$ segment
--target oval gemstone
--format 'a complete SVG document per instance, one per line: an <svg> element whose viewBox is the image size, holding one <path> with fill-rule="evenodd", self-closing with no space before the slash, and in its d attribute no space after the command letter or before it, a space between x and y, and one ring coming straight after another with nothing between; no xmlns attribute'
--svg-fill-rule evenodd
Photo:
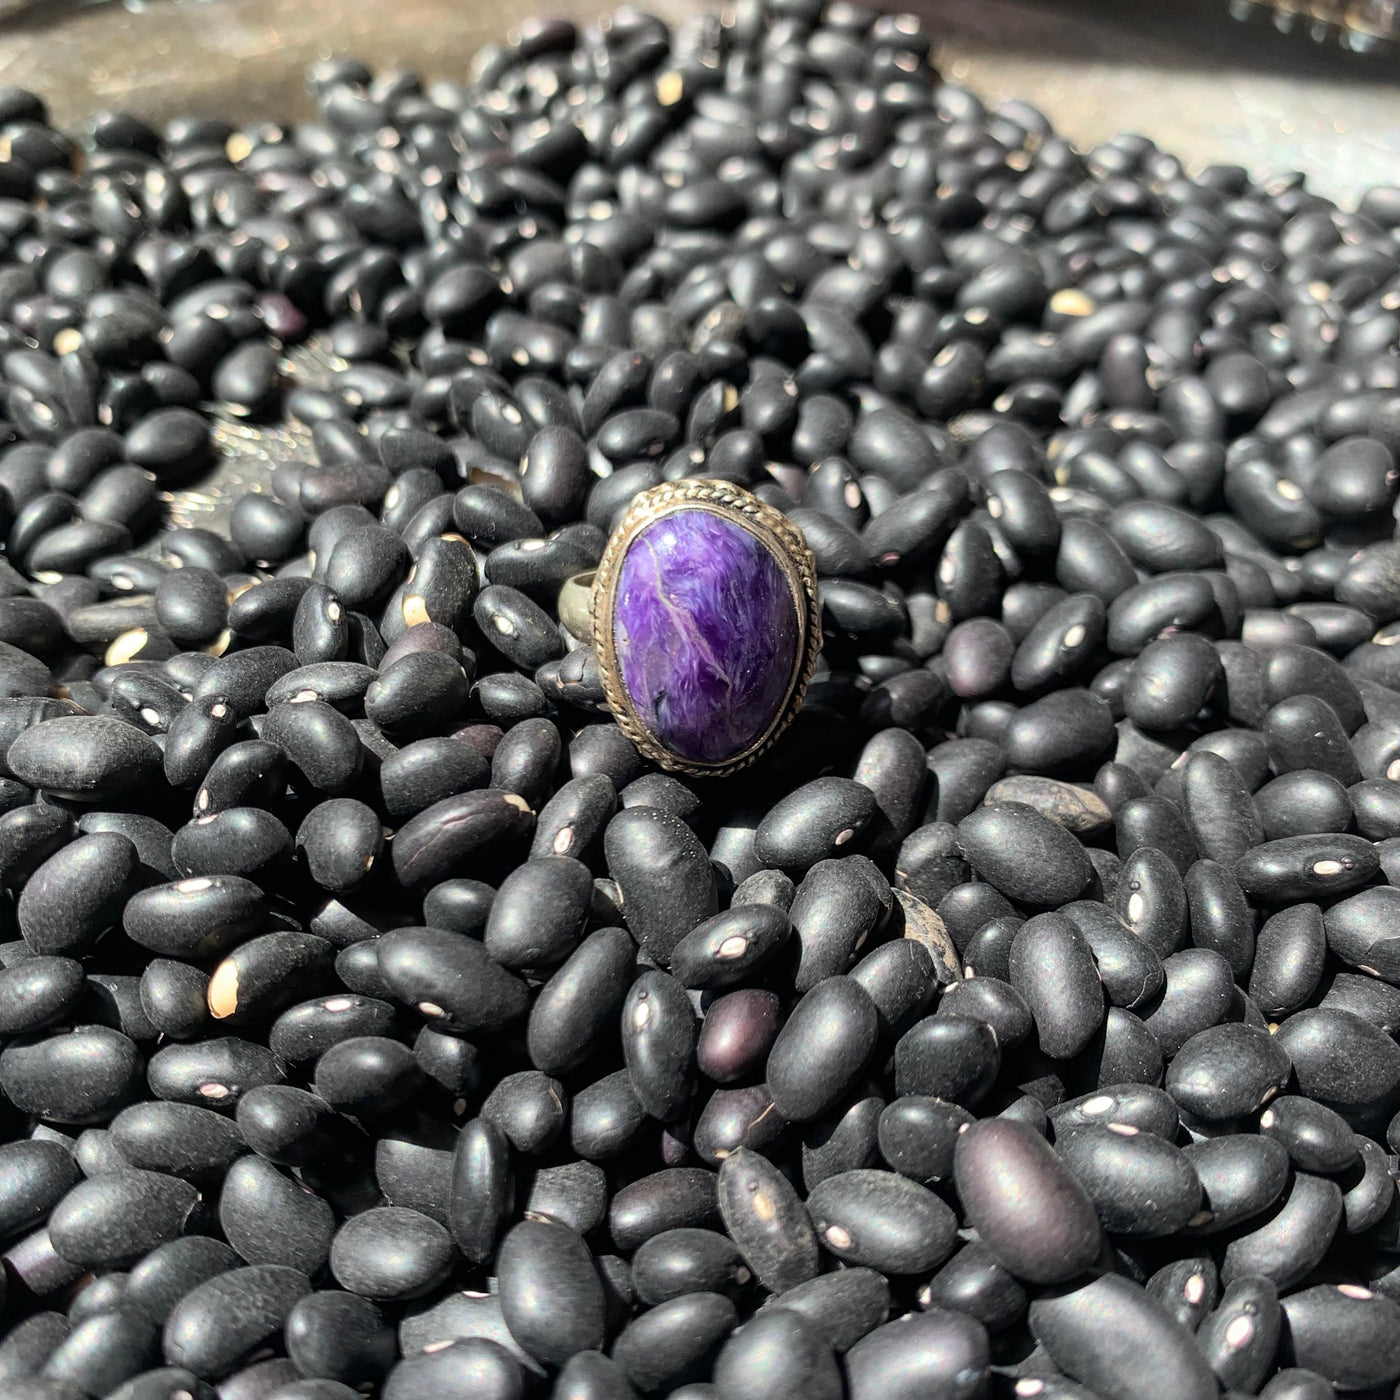
<svg viewBox="0 0 1400 1400"><path fill-rule="evenodd" d="M738 756L763 737L778 718L788 694L798 659L801 628L794 594L775 555L764 541L740 524L705 508L685 508L665 514L642 529L628 547L619 570L613 617L613 638L621 679L639 721L667 750L690 762L718 764Z"/></svg>

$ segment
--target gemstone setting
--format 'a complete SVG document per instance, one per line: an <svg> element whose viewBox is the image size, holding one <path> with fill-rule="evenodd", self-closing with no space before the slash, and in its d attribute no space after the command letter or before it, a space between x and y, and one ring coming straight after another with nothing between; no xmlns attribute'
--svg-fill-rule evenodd
<svg viewBox="0 0 1400 1400"><path fill-rule="evenodd" d="M798 707L820 644L814 565L802 535L778 512L729 482L684 480L660 485L638 496L613 535L598 569L593 596L594 641L605 692L620 725L637 746L666 769L719 776L750 763L776 738Z"/></svg>

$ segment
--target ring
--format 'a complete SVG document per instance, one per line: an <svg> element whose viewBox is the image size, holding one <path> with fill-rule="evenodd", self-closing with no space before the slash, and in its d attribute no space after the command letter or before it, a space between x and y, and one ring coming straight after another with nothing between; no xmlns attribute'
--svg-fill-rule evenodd
<svg viewBox="0 0 1400 1400"><path fill-rule="evenodd" d="M772 745L800 707L822 643L814 557L798 529L778 510L728 481L690 479L663 483L638 494L612 534L596 571L591 597L593 639L604 694L623 732L641 752L666 769L698 776L725 776L751 763Z"/></svg>

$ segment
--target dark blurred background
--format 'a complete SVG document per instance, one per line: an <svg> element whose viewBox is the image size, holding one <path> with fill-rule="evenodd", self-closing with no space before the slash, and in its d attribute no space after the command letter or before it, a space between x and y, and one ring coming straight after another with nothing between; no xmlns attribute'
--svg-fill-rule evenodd
<svg viewBox="0 0 1400 1400"><path fill-rule="evenodd" d="M1227 0L909 0L938 33L943 72L992 99L1016 95L1039 104L1068 135L1085 144L1126 129L1140 130L1192 161L1230 160L1263 172L1301 168L1318 190L1346 201L1368 183L1400 181L1400 47L1359 54L1308 37L1302 24L1282 34L1258 7L1241 22L1231 18ZM376 65L411 67L430 77L459 75L477 44L502 35L515 18L542 8L586 17L605 7L599 0L125 0L0 0L0 81L37 89L63 123L99 108L125 106L153 119L189 111L244 119L301 117L309 111L301 75L309 61L335 53L353 53ZM689 8L678 0L655 0L654 8L672 16Z"/></svg>

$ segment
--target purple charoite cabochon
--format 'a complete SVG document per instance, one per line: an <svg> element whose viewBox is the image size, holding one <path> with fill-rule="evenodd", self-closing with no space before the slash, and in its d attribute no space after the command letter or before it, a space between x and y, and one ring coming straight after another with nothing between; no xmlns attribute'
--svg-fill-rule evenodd
<svg viewBox="0 0 1400 1400"><path fill-rule="evenodd" d="M771 727L785 703L798 656L800 627L794 595L774 554L759 538L738 524L705 509L687 508L666 514L643 529L628 547L619 572L613 620L613 638L622 680L641 723L677 756L693 762L721 763L745 751Z"/></svg>

